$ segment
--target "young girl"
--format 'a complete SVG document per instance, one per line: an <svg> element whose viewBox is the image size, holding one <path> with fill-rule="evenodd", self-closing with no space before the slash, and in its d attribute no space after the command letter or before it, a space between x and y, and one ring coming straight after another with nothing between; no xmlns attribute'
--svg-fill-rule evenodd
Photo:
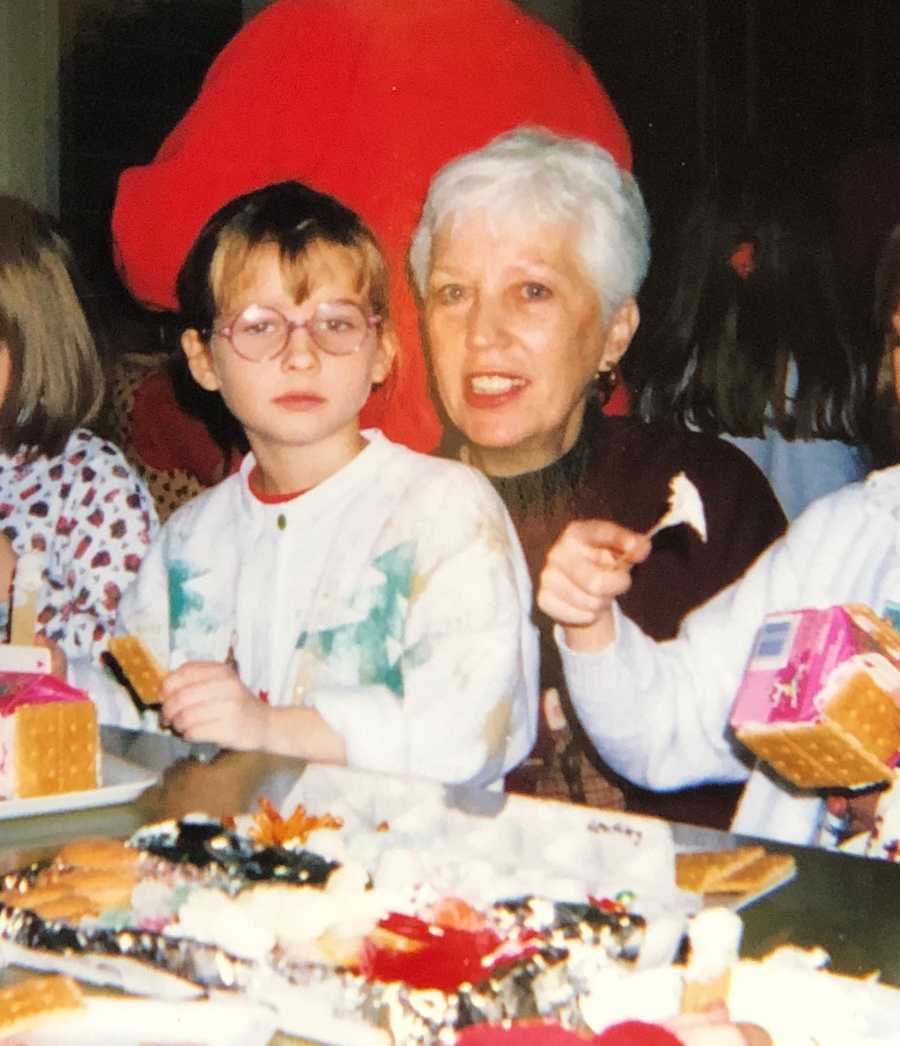
<svg viewBox="0 0 900 1046"><path fill-rule="evenodd" d="M735 745L727 721L762 618L776 611L864 602L896 626L900 621L900 464L895 464L816 501L736 582L686 617L676 638L666 643L655 642L622 614L615 599L630 586L630 567L654 554L646 536L608 522L591 523L576 540L566 535L550 550L537 595L538 605L560 626L556 633L569 690L583 726L601 755L621 774L650 788L671 789L702 781L747 781L732 831L805 845L842 846L867 856L900 861L900 768L887 788L854 791L851 800L833 790L800 790L746 762L746 751ZM895 229L884 246L876 282L875 318L883 340L882 393L900 404L900 229ZM887 425L881 445L898 438L897 409L881 421ZM893 461L900 461L900 442L893 443Z"/></svg>
<svg viewBox="0 0 900 1046"><path fill-rule="evenodd" d="M642 308L648 321L624 364L635 387L638 411L645 420L675 419L692 428L726 437L752 458L766 475L790 520L812 500L865 475L870 463L862 444L867 433L868 356L853 334L839 296L825 206L807 182L799 187L772 171L754 173L701 194L688 211L676 237L669 264L653 273Z"/></svg>
<svg viewBox="0 0 900 1046"><path fill-rule="evenodd" d="M186 738L455 781L487 783L499 778L527 754L535 737L536 671L527 571L506 511L486 480L464 466L417 454L359 426L358 415L373 385L388 379L396 344L387 316L388 284L385 264L371 234L355 215L332 198L290 181L252 192L223 207L204 227L179 274L178 293L184 323L183 349L192 376L205 391L219 394L251 446L238 472L178 511L168 521L121 606L119 630L139 634L170 671L164 684L162 718Z"/></svg>
<svg viewBox="0 0 900 1046"><path fill-rule="evenodd" d="M9 607L6 600L19 556L36 551L42 558L43 579L38 595L38 626L42 635L56 643L68 657L99 653L114 622L120 594L133 579L157 525L152 500L117 449L83 427L95 420L103 399L104 381L99 358L76 291L78 279L69 248L49 219L20 199L0 195L0 594L0 634L5 638Z"/></svg>

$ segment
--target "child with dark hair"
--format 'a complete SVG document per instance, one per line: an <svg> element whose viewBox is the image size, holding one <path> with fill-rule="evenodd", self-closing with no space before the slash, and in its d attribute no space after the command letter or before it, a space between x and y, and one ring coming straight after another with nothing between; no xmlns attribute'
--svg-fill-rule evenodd
<svg viewBox="0 0 900 1046"><path fill-rule="evenodd" d="M729 714L759 628L767 613L862 602L893 623L900 619L900 440L887 447L900 433L896 420L900 395L900 229L893 230L883 248L876 281L876 315L883 342L879 381L885 406L890 396L895 403L882 438L885 457L895 463L815 501L740 579L686 616L675 639L657 643L621 612L617 598L630 587L632 567L653 553L647 536L609 522L597 522L581 547L551 548L535 600L558 626L556 636L574 708L597 750L620 774L649 788L670 789L709 781L747 781L731 829L737 833L832 848L852 832L854 852L895 862L900 852L900 768L886 788L858 789L848 801L844 791L800 790L748 763L729 726Z"/></svg>
<svg viewBox="0 0 900 1046"><path fill-rule="evenodd" d="M875 393L876 399L873 423L873 455L878 466L896 463L900 443L900 409L894 374L900 370L900 223L887 234L880 253L876 270L873 316L877 340L881 350L881 362L875 380Z"/></svg>
<svg viewBox="0 0 900 1046"><path fill-rule="evenodd" d="M855 338L838 290L826 206L814 189L768 171L705 191L691 207L677 233L669 262L653 274L643 306L649 335L638 335L625 367L636 387L637 410L645 420L673 419L695 429L724 436L746 452L766 474L789 519L797 515L811 500L864 476L870 464L863 442L867 433L865 411L868 370L861 339Z"/></svg>
<svg viewBox="0 0 900 1046"><path fill-rule="evenodd" d="M88 430L103 404L104 382L99 355L78 294L79 278L69 246L49 218L21 199L0 195L0 631L5 631L9 611L7 596L19 557L28 552L40 555L41 573L37 622L42 636L58 645L67 657L99 654L114 623L120 595L134 577L157 525L152 500L117 448Z"/></svg>
<svg viewBox="0 0 900 1046"><path fill-rule="evenodd" d="M359 424L359 413L373 385L389 379L397 342L388 316L388 267L369 229L338 200L291 181L250 192L221 208L204 227L179 273L178 286L186 363L199 387L218 396L241 427L250 449L237 472L177 511L167 522L120 609L119 631L138 634L169 671L163 686L162 718L189 740L265 750L370 769L485 784L497 781L530 751L536 727L536 660L527 569L504 506L484 477L464 466L416 453Z"/></svg>

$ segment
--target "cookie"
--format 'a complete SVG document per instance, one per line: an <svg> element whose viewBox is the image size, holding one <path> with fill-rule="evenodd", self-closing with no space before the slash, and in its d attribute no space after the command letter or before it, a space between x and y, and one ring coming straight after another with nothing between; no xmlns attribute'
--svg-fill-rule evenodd
<svg viewBox="0 0 900 1046"><path fill-rule="evenodd" d="M793 857L787 854L775 853L768 853L735 870L718 880L715 892L756 893L781 883L792 877L796 869L796 863Z"/></svg>
<svg viewBox="0 0 900 1046"><path fill-rule="evenodd" d="M92 701L84 701L26 705L16 709L16 795L22 798L89 790L98 787L99 736L96 709Z"/></svg>
<svg viewBox="0 0 900 1046"><path fill-rule="evenodd" d="M140 701L147 707L157 707L161 705L161 687L166 674L150 651L139 637L131 635L111 637L108 646L109 652L117 662Z"/></svg>
<svg viewBox="0 0 900 1046"><path fill-rule="evenodd" d="M5 1038L35 1028L51 1017L76 1013L85 1007L81 991L73 980L65 976L44 976L30 978L4 988L0 989L0 1037Z"/></svg>
<svg viewBox="0 0 900 1046"><path fill-rule="evenodd" d="M123 841L105 838L85 838L68 843L56 854L55 865L63 867L89 869L135 868L141 859L140 851L127 846Z"/></svg>
<svg viewBox="0 0 900 1046"><path fill-rule="evenodd" d="M719 882L728 875L764 856L766 850L761 846L746 846L728 850L678 853L676 857L676 884L680 889L698 893L716 892Z"/></svg>

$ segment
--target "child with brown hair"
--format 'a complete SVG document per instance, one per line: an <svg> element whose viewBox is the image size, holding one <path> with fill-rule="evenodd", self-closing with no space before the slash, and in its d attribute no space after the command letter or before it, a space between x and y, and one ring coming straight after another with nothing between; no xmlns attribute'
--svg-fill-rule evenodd
<svg viewBox="0 0 900 1046"><path fill-rule="evenodd" d="M119 630L138 634L170 671L163 686L162 718L189 740L260 749L367 768L484 784L498 779L525 756L535 737L536 671L527 570L505 509L486 480L468 467L411 452L372 430L360 431L359 413L373 385L389 379L396 343L388 316L388 269L369 229L337 200L290 181L248 193L220 209L204 227L180 272L178 285L186 363L200 388L218 397L242 429L250 449L238 472L172 515L121 607Z"/></svg>
<svg viewBox="0 0 900 1046"><path fill-rule="evenodd" d="M120 594L132 581L157 525L152 499L117 448L88 430L103 404L104 378L96 346L78 295L79 276L69 247L50 219L19 198L0 195L0 619L0 632L5 633L9 607L6 598L20 556L37 553L40 572L36 620L41 633L70 657L99 654L114 623Z"/></svg>

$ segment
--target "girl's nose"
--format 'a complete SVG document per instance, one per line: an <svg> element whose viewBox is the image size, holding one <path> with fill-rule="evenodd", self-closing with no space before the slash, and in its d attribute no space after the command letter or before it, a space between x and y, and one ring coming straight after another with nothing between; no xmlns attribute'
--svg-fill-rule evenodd
<svg viewBox="0 0 900 1046"><path fill-rule="evenodd" d="M296 369L303 370L315 368L319 363L319 350L306 328L298 323L290 329L287 336L287 340L282 357L282 366L286 369Z"/></svg>

